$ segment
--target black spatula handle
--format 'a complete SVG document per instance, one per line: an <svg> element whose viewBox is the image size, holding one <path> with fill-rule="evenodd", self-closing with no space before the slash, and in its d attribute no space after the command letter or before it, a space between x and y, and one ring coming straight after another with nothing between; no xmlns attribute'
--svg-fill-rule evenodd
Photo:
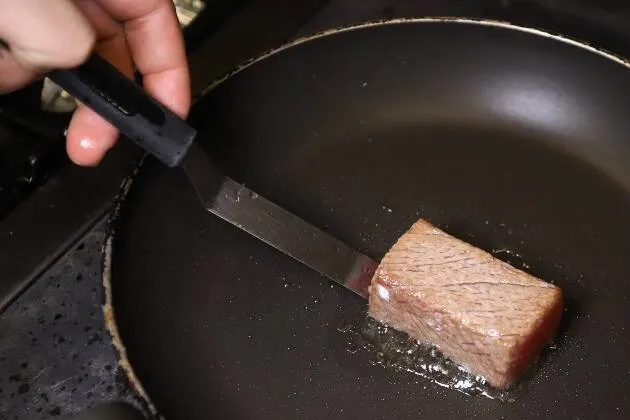
<svg viewBox="0 0 630 420"><path fill-rule="evenodd" d="M153 98L99 55L94 54L82 65L74 69L53 71L47 76L54 82L107 120L121 132L148 152L170 167L176 166L182 161L197 132L180 117Z"/></svg>

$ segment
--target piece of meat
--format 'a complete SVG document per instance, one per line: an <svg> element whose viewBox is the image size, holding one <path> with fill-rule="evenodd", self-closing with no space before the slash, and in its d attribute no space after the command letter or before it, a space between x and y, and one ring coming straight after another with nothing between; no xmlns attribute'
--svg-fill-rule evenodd
<svg viewBox="0 0 630 420"><path fill-rule="evenodd" d="M501 261L481 250L449 235L423 220L419 220L397 242L383 259L371 282L368 313L375 319L407 333L413 338L436 346L447 356L476 375L483 376L492 386L505 389L520 377L554 336L563 311L563 299L559 288L536 278Z"/></svg>

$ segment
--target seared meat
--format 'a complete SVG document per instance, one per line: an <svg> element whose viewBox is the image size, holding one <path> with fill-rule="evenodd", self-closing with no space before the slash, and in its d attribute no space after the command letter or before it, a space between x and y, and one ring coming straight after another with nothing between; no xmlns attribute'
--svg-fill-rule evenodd
<svg viewBox="0 0 630 420"><path fill-rule="evenodd" d="M554 336L563 310L562 294L558 287L540 280L499 260L479 249L449 235L423 220L419 220L401 237L384 258L376 272L370 287L369 308L370 315L380 321L405 332L415 339L437 346L444 354L496 387L505 388L517 380Z"/></svg>

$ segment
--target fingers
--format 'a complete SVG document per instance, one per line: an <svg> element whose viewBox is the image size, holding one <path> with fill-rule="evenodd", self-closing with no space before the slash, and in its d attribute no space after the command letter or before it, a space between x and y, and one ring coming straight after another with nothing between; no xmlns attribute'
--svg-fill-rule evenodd
<svg viewBox="0 0 630 420"><path fill-rule="evenodd" d="M182 116L187 115L190 105L190 86L186 56L179 24L171 0L83 0L77 4L95 26L99 34L109 34L97 47L104 56L128 74L132 74L132 61L127 62L129 49L136 67L143 76L144 86L157 99ZM85 107L80 107L75 114L68 133L68 152L72 160L83 165L93 165L98 163L109 148L113 146L117 135L116 131ZM115 21L121 21L124 33L115 25Z"/></svg>
<svg viewBox="0 0 630 420"><path fill-rule="evenodd" d="M95 49L105 58L128 76L132 76L134 66L121 24L106 11L96 2L92 0L75 0L76 5L91 24L95 30L97 35L97 39Z"/></svg>
<svg viewBox="0 0 630 420"><path fill-rule="evenodd" d="M103 158L105 154L115 143L118 136L118 131L106 121L84 105L78 105L68 129L66 146L68 154L71 160L80 165L87 166L97 165ZM116 21L96 3L91 0L76 1L77 6L83 13L93 26L98 34L96 49L100 54L128 76L133 76L133 64L121 25Z"/></svg>
<svg viewBox="0 0 630 420"><path fill-rule="evenodd" d="M83 62L91 51L95 40L94 31L88 21L70 0L0 0L0 38L8 44L15 62L30 71L39 72L51 68L63 68L75 66Z"/></svg>
<svg viewBox="0 0 630 420"><path fill-rule="evenodd" d="M95 37L92 27L70 0L49 1L45 0L0 0L0 39L7 43L10 50L3 49L0 53L0 93L5 93L21 88L30 82L40 73L47 69L57 67L62 68L75 66L83 61L91 51Z"/></svg>
<svg viewBox="0 0 630 420"><path fill-rule="evenodd" d="M0 48L0 94L7 93L21 88L25 86L37 76L37 73L22 66L15 58L8 49Z"/></svg>
<svg viewBox="0 0 630 420"><path fill-rule="evenodd" d="M14 89L28 83L34 76L51 68L73 67L83 62L92 50L97 32L101 35L97 50L127 75L132 75L133 62L143 77L145 88L157 99L182 116L186 116L190 106L190 86L186 56L180 28L171 0L76 0L76 5L70 0L0 0L0 38L9 44L12 53L5 52L0 59L0 92ZM67 147L71 159L80 165L94 165L99 163L106 151L113 146L118 134L115 129L87 108L79 106L69 127Z"/></svg>
<svg viewBox="0 0 630 420"><path fill-rule="evenodd" d="M184 45L179 23L171 0L96 0L101 6L115 18L123 23L127 39L136 67L143 76L144 86L154 97L181 116L186 116L190 106L190 85L188 68Z"/></svg>

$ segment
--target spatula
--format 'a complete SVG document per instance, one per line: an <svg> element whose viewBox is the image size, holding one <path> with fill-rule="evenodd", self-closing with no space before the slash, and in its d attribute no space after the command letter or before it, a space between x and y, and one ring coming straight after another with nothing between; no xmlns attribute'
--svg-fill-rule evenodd
<svg viewBox="0 0 630 420"><path fill-rule="evenodd" d="M226 176L202 149L196 140L196 131L188 123L157 101L96 53L79 67L68 70L56 70L47 75L50 79L113 125L123 134L170 168L182 166L195 189L202 204L207 211L225 220L363 297L367 298L371 279L378 265L376 262L320 229L310 224Z"/></svg>

